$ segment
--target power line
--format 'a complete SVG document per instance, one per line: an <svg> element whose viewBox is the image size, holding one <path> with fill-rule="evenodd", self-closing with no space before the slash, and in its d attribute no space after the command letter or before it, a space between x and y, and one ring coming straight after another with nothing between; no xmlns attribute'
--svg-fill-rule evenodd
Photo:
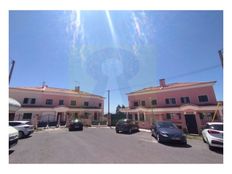
<svg viewBox="0 0 232 174"><path fill-rule="evenodd" d="M179 74L172 76L171 76L164 78L170 80L183 77L188 76L195 74L201 73L207 71L209 71L220 67L222 66L218 64L216 65L215 65L207 67L192 71L184 73ZM154 83L154 79L153 81L148 82L131 86L129 87L124 87L120 88L110 89L110 91L119 91L132 88L140 87L146 85L151 85L149 84Z"/></svg>
<svg viewBox="0 0 232 174"><path fill-rule="evenodd" d="M218 68L222 65L217 65L219 64L205 68L200 69L198 70L192 71L185 73L180 74L173 76L172 76L165 78L170 80L171 78L171 80L177 78L186 76L199 73L207 71Z"/></svg>

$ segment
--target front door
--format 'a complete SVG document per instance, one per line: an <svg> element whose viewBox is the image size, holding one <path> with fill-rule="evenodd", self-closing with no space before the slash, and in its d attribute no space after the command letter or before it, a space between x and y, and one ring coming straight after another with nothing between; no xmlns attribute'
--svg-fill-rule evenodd
<svg viewBox="0 0 232 174"><path fill-rule="evenodd" d="M185 115L186 125L187 125L188 133L197 134L198 134L198 131L196 119L194 114L187 114L189 115Z"/></svg>

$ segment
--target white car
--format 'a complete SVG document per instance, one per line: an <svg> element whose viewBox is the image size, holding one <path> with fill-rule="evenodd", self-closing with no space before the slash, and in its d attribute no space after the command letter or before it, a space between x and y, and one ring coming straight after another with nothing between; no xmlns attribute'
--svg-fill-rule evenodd
<svg viewBox="0 0 232 174"><path fill-rule="evenodd" d="M202 132L202 137L204 142L208 144L210 149L212 149L212 147L216 147L223 148L223 123L221 122L208 122L206 125L205 129Z"/></svg>
<svg viewBox="0 0 232 174"><path fill-rule="evenodd" d="M18 130L11 126L9 126L9 148L10 148L15 145L17 144L18 140Z"/></svg>
<svg viewBox="0 0 232 174"><path fill-rule="evenodd" d="M9 121L9 125L14 127L15 128L19 131L19 138L22 138L28 136L34 132L34 128L33 125L30 124L30 121Z"/></svg>

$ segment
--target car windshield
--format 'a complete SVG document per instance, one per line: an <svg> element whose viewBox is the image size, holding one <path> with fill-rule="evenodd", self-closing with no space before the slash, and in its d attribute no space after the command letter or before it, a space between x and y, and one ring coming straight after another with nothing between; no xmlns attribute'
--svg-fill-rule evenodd
<svg viewBox="0 0 232 174"><path fill-rule="evenodd" d="M210 129L219 130L219 131L223 131L223 125L221 124L212 124L214 125L210 125Z"/></svg>
<svg viewBox="0 0 232 174"><path fill-rule="evenodd" d="M161 128L177 128L176 125L170 122L160 122L159 124L158 122L158 126Z"/></svg>

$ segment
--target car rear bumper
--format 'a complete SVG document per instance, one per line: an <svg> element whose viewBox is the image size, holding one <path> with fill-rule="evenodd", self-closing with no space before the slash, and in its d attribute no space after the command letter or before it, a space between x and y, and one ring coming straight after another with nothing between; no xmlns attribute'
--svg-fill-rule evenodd
<svg viewBox="0 0 232 174"><path fill-rule="evenodd" d="M223 141L219 139L213 139L209 141L209 145L213 147L216 147L223 148Z"/></svg>
<svg viewBox="0 0 232 174"><path fill-rule="evenodd" d="M83 125L73 125L69 127L69 130L82 130L83 129Z"/></svg>

